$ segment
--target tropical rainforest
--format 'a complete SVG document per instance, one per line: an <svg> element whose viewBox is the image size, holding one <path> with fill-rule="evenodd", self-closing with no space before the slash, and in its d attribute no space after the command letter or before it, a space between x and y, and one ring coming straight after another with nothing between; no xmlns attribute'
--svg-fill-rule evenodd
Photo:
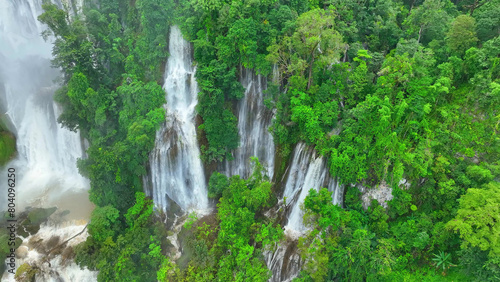
<svg viewBox="0 0 500 282"><path fill-rule="evenodd" d="M86 158L78 162L79 171L91 181L90 199L96 206L88 226L89 238L76 249L76 261L80 266L99 271L98 281L266 281L272 276L263 258L264 251L286 240L281 221L264 215L278 200L277 178L269 179L257 159L253 159L254 173L247 179L215 173L210 176L209 195L217 205L213 216L198 219L192 214L183 227L186 255L175 261L170 251L169 234L151 200L143 194L142 179L147 171L148 154L154 146L156 132L165 120L163 74L168 54L169 26L178 25L186 39L192 42L199 90L197 111L201 121L198 131L203 162L208 166L229 158L240 141L233 104L244 96L244 90L238 79L241 67L252 69L271 80L266 91L266 106L276 111L271 128L279 157L286 162L297 142L305 142L327 159L330 173L346 187L342 207L333 204L329 190L311 190L303 205L308 231L298 242L297 250L303 262L298 281L500 281L500 20L500 0L134 0L88 0L76 15L48 2L43 5L45 11L38 19L49 27L43 36L53 38L53 65L62 71L62 85L54 98L65 110L58 120L67 128L78 131L90 143ZM375 200L363 206L360 190L353 184L361 184L373 190L384 185L392 189L393 199L384 204Z"/></svg>

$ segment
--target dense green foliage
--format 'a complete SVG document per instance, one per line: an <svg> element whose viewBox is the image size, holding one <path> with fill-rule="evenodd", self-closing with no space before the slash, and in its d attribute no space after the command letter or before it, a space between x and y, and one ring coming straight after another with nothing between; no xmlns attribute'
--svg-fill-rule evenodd
<svg viewBox="0 0 500 282"><path fill-rule="evenodd" d="M12 158L15 153L16 149L16 145L15 138L8 130L1 120L0 121L0 166L4 165Z"/></svg>
<svg viewBox="0 0 500 282"><path fill-rule="evenodd" d="M319 3L322 13L314 9L299 15L295 23L295 30L283 35L279 43L268 47L268 60L279 65L283 92L275 99L278 112L273 128L274 137L285 149L301 139L314 147L329 159L330 172L345 184L386 185L392 188L393 199L385 210L375 200L366 212L355 200L360 198L351 188L347 188L346 210L332 205L326 190L311 192L304 205L313 231L301 240L301 249L305 264L299 280L316 281L343 279L350 281L397 280L413 271L417 275L427 267L435 267L444 275L450 268L471 280L488 281L498 279L500 257L495 249L499 244L497 187L500 174L500 140L498 133L500 96L497 91L500 75L498 66L500 51L499 23L488 26L483 5L457 6L447 1L426 0L421 3L409 3L396 1L370 2L360 7L349 6L349 1ZM318 39L336 53L324 63L314 59L314 51L302 53L298 47L304 37L312 44ZM301 17L316 19L307 21L309 33L325 29L331 34L338 32L342 44L332 45L330 37L310 35L301 37ZM321 19L329 13L333 16L325 28ZM399 184L404 177L410 184L409 188ZM321 56L329 56L323 47L311 50L321 50ZM376 19L376 28L371 27L371 18ZM353 9L352 15L347 11L346 6Z"/></svg>
<svg viewBox="0 0 500 282"><path fill-rule="evenodd" d="M165 260L166 243L161 241L165 236L159 227L153 224L152 202L136 192L142 191L142 178L145 174L149 151L153 148L156 131L165 119L165 112L162 106L165 102L165 93L161 86L164 64L168 55L167 40L172 5L171 1L136 1L132 4L114 0L85 3L82 13L70 19L66 11L58 9L56 5L48 3L43 5L45 12L38 18L50 28L43 34L55 36L53 65L61 69L64 84L56 93L55 99L65 110L58 120L72 131L78 129L83 137L88 140L87 158L79 160L78 166L81 173L91 180L90 198L97 206L91 217L89 232L91 236L78 252L77 260L80 264L99 271L99 281L153 281L156 277L156 271Z"/></svg>
<svg viewBox="0 0 500 282"><path fill-rule="evenodd" d="M499 257L494 249L498 242L496 189L500 172L500 140L498 136L500 93L497 88L500 83L498 1L466 1L455 4L449 1L428 0L424 1L369 1L362 4L352 1L195 1L183 5L181 21L186 32L195 45L196 60L231 64L254 69L268 75L273 64L276 68L279 91L273 91L274 98L266 103L279 111L271 129L283 157L287 156L296 142L303 140L329 159L330 172L345 184L386 185L392 188L394 198L385 209L375 201L367 211L362 208L354 188L347 188L346 209L334 207L325 191L311 194L305 204L309 221L314 230L300 242L305 262L300 280L402 280L428 274L438 281L441 274L452 271L451 279L473 279L484 281L498 279ZM215 174L211 179L213 196L220 194L225 179ZM232 81L214 77L214 81L224 81L229 95ZM410 184L409 188L398 184L403 177ZM200 99L200 108L204 107L205 101Z"/></svg>
<svg viewBox="0 0 500 282"><path fill-rule="evenodd" d="M256 172L247 180L214 173L209 182L209 195L218 201L217 218L211 221L204 218L186 225L191 256L184 259L184 266L180 267L166 258L160 228L155 225L150 202L139 193L148 153L153 145L156 130L164 119L164 93L159 85L162 64L167 56L167 28L174 18L193 45L200 91L197 110L201 117L202 155L206 162L223 161L239 143L234 104L244 93L238 78L242 68L249 68L276 81L265 104L277 110L271 129L282 159L286 159L297 142L304 141L328 159L329 169L346 187L344 209L333 205L328 190L311 191L304 204L306 222L313 229L300 240L299 247L304 263L299 281L372 281L451 280L496 281L500 276L499 182L500 178L500 7L500 0L469 1L429 0L420 1L386 0L361 2L349 0L198 0L171 2L166 0L125 2L114 0L103 0L98 7L88 2L81 18L69 19L65 12L50 4L43 5L46 11L40 18L55 36L54 65L62 69L64 84L55 98L66 108L60 120L67 128L78 129L89 141L88 158L79 162L79 169L92 181L91 198L97 205L89 229L91 237L78 251L78 262L100 271L99 280L261 281L270 277L261 257L263 248L281 237L281 228L262 214L274 199L272 187L256 162ZM374 200L367 209L362 208L360 192L350 184L390 187L394 197L386 206ZM399 185L404 178L410 186Z"/></svg>
<svg viewBox="0 0 500 282"><path fill-rule="evenodd" d="M125 215L126 221L125 225L120 219L120 212L112 206L96 207L92 214L92 219L88 226L89 232L92 236L76 248L76 262L83 266L87 266L91 270L99 270L98 281L154 281L156 277L156 272L163 263L167 263L168 259L162 254L161 250L166 248L168 242L165 242L166 232L160 221L155 220L152 201L146 198L143 192L137 192L135 205L130 208Z"/></svg>
<svg viewBox="0 0 500 282"><path fill-rule="evenodd" d="M119 1L101 1L99 10L89 3L84 10L84 18L75 18L68 22L67 13L51 4L44 4L45 13L39 17L40 21L47 24L51 33L55 36L53 66L61 68L66 83L56 94L55 100L64 106L64 111L60 118L61 123L71 129L79 129L83 137L89 141L88 158L79 162L79 167L82 174L90 178L92 183L91 196L92 201L100 206L112 205L123 213L133 204L135 191L142 191L142 177L145 173L144 164L154 143L155 132L164 120L164 111L162 106L165 102L165 93L156 81L162 77L161 66L167 55L166 39L168 28L151 24L163 20L168 23L168 10L171 3L167 1L154 4L148 1L137 1L136 6L121 5Z"/></svg>

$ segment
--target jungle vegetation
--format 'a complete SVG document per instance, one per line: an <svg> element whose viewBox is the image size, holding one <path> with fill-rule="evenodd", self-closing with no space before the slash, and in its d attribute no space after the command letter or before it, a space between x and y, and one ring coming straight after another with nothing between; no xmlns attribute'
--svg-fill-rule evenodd
<svg viewBox="0 0 500 282"><path fill-rule="evenodd" d="M231 151L239 146L237 120L231 106L245 93L238 80L240 67L249 68L278 82L268 88L266 105L277 110L271 130L282 158L287 159L297 141L305 142L327 158L331 175L345 184L344 208L333 205L328 190L311 191L304 204L305 217L312 230L299 240L299 251L304 262L298 281L499 281L500 275L500 0L323 0L173 0L135 1L102 0L86 2L80 14L71 16L51 3L44 4L45 13L38 18L48 26L47 35L55 36L53 65L61 69L64 83L55 98L65 108L59 122L71 129L78 129L89 142L88 157L78 163L81 173L91 180L90 198L96 205L89 228L90 238L77 249L77 263L99 271L99 281L266 281L270 274L263 260L262 251L284 238L280 223L263 215L273 205L279 192L265 175L258 160L254 160L254 174L248 179L212 174L209 184L210 196L218 202L214 217L197 220L194 215L185 225L191 256L178 264L169 259L167 233L153 209L153 204L141 191L149 151L153 148L155 132L164 120L165 94L161 87L163 67L168 56L168 33L170 25L177 24L194 47L199 93L197 110L202 120L199 131L206 141L201 148L206 165L231 157ZM368 208L363 208L359 190L350 184L361 184L368 187L389 186L394 197L386 206L374 200ZM399 185L404 178L410 186Z"/></svg>

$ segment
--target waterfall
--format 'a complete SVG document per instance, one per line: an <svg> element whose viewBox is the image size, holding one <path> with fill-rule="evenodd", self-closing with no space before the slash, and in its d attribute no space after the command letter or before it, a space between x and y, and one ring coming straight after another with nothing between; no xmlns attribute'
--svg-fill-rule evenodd
<svg viewBox="0 0 500 282"><path fill-rule="evenodd" d="M298 240L288 240L277 245L275 251L265 250L263 253L266 263L266 264L272 273L272 277L268 280L271 282L288 282L293 280L299 274L302 262L299 253L297 252Z"/></svg>
<svg viewBox="0 0 500 282"><path fill-rule="evenodd" d="M5 104L3 105L6 115L12 123L17 139L18 158L7 166L15 168L17 173L17 188L18 209L30 205L39 205L46 206L67 191L88 190L89 182L79 174L75 163L83 154L82 146L79 134L63 128L56 122L61 109L53 101L52 95L57 88L53 81L59 74L57 70L51 68L51 43L43 41L40 35L44 28L37 20L37 16L42 13L41 5L42 1L32 0L11 0L2 2L0 9L0 56L2 60L0 67L0 87L3 91ZM4 198L0 207L4 207L6 203Z"/></svg>
<svg viewBox="0 0 500 282"><path fill-rule="evenodd" d="M195 107L197 103L197 84L195 78L195 69L192 65L191 50L190 43L183 39L181 32L177 26L172 26L169 41L169 48L170 56L167 62L164 87L167 101L165 107L167 115L165 123L156 135L155 147L150 155L150 168L151 172L149 181L151 185L147 191L148 195L152 197L157 207L167 211L172 200L184 211L195 209L199 211L206 210L208 206L207 189L197 140L195 124Z"/></svg>
<svg viewBox="0 0 500 282"><path fill-rule="evenodd" d="M330 176L327 164L324 158L318 155L316 151L312 148L307 146L302 142L297 144L293 154L292 162L290 166L283 196L286 200L287 206L291 206L291 210L288 216L288 221L285 229L290 236L299 236L307 230L302 221L303 213L300 206L304 201L310 189L313 189L317 191L321 188L327 188L332 193L332 200L334 204L341 205L342 201L342 190L337 181Z"/></svg>
<svg viewBox="0 0 500 282"><path fill-rule="evenodd" d="M45 28L36 18L42 13L42 0L2 0L0 4L0 83L1 109L17 139L17 156L0 171L0 183L7 183L7 168L14 168L16 172L15 201L17 218L28 206L45 208L54 206L58 208L56 213L37 233L24 238L22 245L18 246L16 268L24 262L39 266L43 264L44 256L30 247L30 238L37 236L41 239L40 243L53 237L65 238L73 235L73 231L83 229L89 217L93 206L88 199L89 181L79 174L76 164L77 159L84 155L80 134L63 128L56 120L61 113L61 109L53 100L54 91L59 87L53 81L60 75L58 70L52 68L50 63L52 46L51 42L45 42L40 35ZM98 273L78 268L76 264L56 255L50 261L52 268L43 268L37 277L45 281L57 281L61 278L82 278L88 281L95 281ZM0 210L7 210L7 193L0 193ZM5 272L1 281L14 281L14 275ZM82 232L82 238L71 243L80 242L88 235ZM54 216L58 217L58 225L53 221ZM26 256L19 255L27 248Z"/></svg>
<svg viewBox="0 0 500 282"><path fill-rule="evenodd" d="M243 178L249 177L252 171L250 164L250 157L256 156L267 170L268 176L272 179L274 171L274 158L275 148L273 138L270 132L268 131L273 115L272 111L268 109L264 106L264 96L263 92L267 86L267 80L260 75L256 75L253 71L242 68L241 75L241 83L245 90L245 96L237 103L238 121L238 128L240 139L240 146L233 152L234 160L230 161L225 161L223 171L227 176L239 175Z"/></svg>
<svg viewBox="0 0 500 282"><path fill-rule="evenodd" d="M287 199L281 202L285 202L288 213L285 229L286 241L281 243L274 251L267 250L263 253L268 267L272 272L272 278L269 280L273 282L286 281L290 281L299 274L301 265L300 257L297 253L297 239L301 236L308 230L303 221L303 212L301 207L310 189L314 189L318 192L320 188L327 188L332 193L332 202L338 205L342 205L342 199L343 187L334 179L330 176L327 163L323 157L318 155L314 149L301 142L297 144L294 150L291 164L287 170L285 188L282 197Z"/></svg>

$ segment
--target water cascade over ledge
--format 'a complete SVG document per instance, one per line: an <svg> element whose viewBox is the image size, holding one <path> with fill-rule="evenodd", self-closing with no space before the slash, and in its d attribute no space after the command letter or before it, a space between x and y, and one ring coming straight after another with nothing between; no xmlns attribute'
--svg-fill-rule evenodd
<svg viewBox="0 0 500 282"><path fill-rule="evenodd" d="M341 205L342 201L343 188L339 186L338 182L330 176L328 166L325 159L321 156L312 148L301 142L296 145L289 170L284 192L283 198L287 197L286 205L291 207L287 224L285 228L289 235L301 235L307 230L302 221L303 213L300 206L304 201L310 189L313 189L317 191L321 188L327 188L332 193L332 200L334 204Z"/></svg>
<svg viewBox="0 0 500 282"><path fill-rule="evenodd" d="M165 123L157 133L156 137L155 146L150 155L150 179L145 182L152 186L145 190L153 199L157 207L166 211L174 201L183 211L195 209L199 211L207 210L208 204L207 191L202 163L196 135L195 118L195 107L197 103L197 96L198 90L195 78L195 69L192 65L192 52L190 43L183 39L180 29L176 26L172 26L170 31L169 46L170 56L167 63L164 88L166 92L167 103L165 107L167 115Z"/></svg>
<svg viewBox="0 0 500 282"><path fill-rule="evenodd" d="M240 138L240 146L233 152L234 160L230 161L225 160L223 171L227 176L240 175L243 179L250 176L252 168L250 164L250 157L257 157L267 170L268 177L272 179L274 171L274 161L275 147L272 135L268 130L272 120L273 112L264 106L264 95L263 91L267 88L267 83L266 78L256 74L251 70L242 68L240 81L245 90L245 96L237 103L238 123L238 131Z"/></svg>
<svg viewBox="0 0 500 282"><path fill-rule="evenodd" d="M287 200L279 202L281 205L286 204L287 215L285 228L285 234L287 238L285 242L281 242L274 251L266 251L264 254L267 266L273 273L272 278L269 280L273 282L284 281L290 281L299 274L301 265L300 257L297 252L297 239L308 231L307 227L303 224L303 218L304 212L300 209L310 189L313 189L317 191L321 188L327 188L332 194L332 202L338 205L342 205L343 187L334 179L330 176L326 160L321 156L312 148L301 142L296 145L291 162L287 170L286 177L286 182L283 197Z"/></svg>
<svg viewBox="0 0 500 282"><path fill-rule="evenodd" d="M87 190L89 185L88 181L80 175L76 166L76 162L83 154L82 144L78 133L72 132L61 127L57 120L61 110L53 100L53 93L59 87L52 82L58 75L58 70L51 68L51 44L43 40L39 34L46 28L37 20L37 16L42 13L41 1L29 0L10 0L0 4L0 56L2 63L0 67L0 91L2 98L2 106L17 138L18 158L7 166L16 168L17 174L18 200L18 209L30 205L47 205L68 190ZM0 208L7 202L2 198ZM0 197L4 197L4 192Z"/></svg>

